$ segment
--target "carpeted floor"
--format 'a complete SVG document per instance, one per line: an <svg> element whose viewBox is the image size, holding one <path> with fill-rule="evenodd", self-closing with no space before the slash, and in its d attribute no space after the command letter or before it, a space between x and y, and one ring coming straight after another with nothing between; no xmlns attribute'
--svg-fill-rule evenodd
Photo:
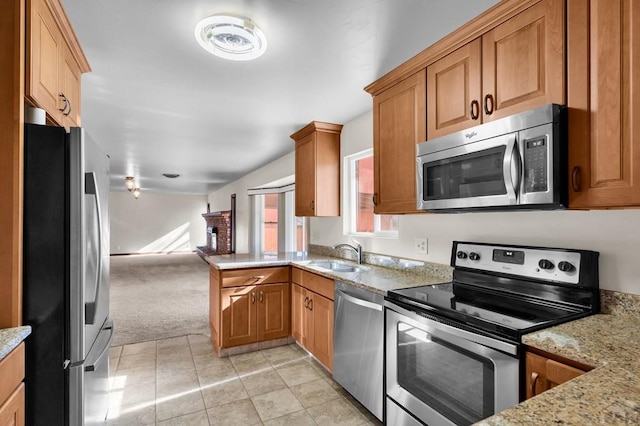
<svg viewBox="0 0 640 426"><path fill-rule="evenodd" d="M208 321L209 267L196 253L182 253L180 254L146 255L114 256L110 258L110 314L115 326L113 346L193 334L209 334Z"/></svg>

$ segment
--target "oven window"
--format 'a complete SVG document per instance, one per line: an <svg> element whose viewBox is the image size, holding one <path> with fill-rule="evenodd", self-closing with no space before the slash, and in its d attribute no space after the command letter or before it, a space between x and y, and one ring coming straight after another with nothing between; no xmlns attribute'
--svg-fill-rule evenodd
<svg viewBox="0 0 640 426"><path fill-rule="evenodd" d="M475 197L497 195L503 195L507 193L504 180L503 167L504 155L507 147L503 145L498 147L423 164L424 189L423 194L424 201L431 200Z"/></svg>
<svg viewBox="0 0 640 426"><path fill-rule="evenodd" d="M398 322L397 369L398 384L403 388L456 424L470 424L494 414L494 394L495 388L493 363L489 360L448 343L406 323Z"/></svg>

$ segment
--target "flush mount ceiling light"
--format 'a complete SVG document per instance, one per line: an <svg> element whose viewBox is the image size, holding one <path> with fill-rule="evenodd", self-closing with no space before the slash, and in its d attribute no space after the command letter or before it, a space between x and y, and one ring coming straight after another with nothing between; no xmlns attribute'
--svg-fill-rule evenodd
<svg viewBox="0 0 640 426"><path fill-rule="evenodd" d="M128 177L125 177L125 185L127 189L127 190L131 192L134 188L135 186L134 177L130 176L126 176Z"/></svg>
<svg viewBox="0 0 640 426"><path fill-rule="evenodd" d="M163 173L163 176L167 178L174 179L179 177L180 175L181 174L173 173Z"/></svg>
<svg viewBox="0 0 640 426"><path fill-rule="evenodd" d="M202 20L195 26L195 37L198 42L204 49L213 54L225 59L241 61L254 59L262 55L265 51L267 47L267 41L263 32L248 18L240 16L228 14L216 14Z"/></svg>

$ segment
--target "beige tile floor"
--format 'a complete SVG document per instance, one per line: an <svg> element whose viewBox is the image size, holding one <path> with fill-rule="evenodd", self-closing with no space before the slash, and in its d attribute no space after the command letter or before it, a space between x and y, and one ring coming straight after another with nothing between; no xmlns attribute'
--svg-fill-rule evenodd
<svg viewBox="0 0 640 426"><path fill-rule="evenodd" d="M214 355L209 338L201 334L114 347L110 351L110 406L107 425L155 425L159 426L246 425L381 425L377 420L334 381L329 373L296 344L223 358Z"/></svg>

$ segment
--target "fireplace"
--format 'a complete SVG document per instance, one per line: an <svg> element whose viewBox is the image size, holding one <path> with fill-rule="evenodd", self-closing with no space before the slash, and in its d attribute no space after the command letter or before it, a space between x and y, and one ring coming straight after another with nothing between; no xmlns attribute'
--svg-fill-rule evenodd
<svg viewBox="0 0 640 426"><path fill-rule="evenodd" d="M203 256L228 254L232 253L233 228L231 211L219 211L201 214L206 222L206 246L202 246L198 247L198 254Z"/></svg>

